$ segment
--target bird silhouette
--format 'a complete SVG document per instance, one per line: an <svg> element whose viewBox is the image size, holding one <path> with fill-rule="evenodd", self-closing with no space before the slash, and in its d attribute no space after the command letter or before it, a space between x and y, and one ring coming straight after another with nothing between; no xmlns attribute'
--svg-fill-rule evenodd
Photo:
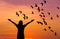
<svg viewBox="0 0 60 39"><path fill-rule="evenodd" d="M38 7L38 12L40 12L40 7Z"/></svg>
<svg viewBox="0 0 60 39"><path fill-rule="evenodd" d="M35 8L32 6L31 4L31 8Z"/></svg>
<svg viewBox="0 0 60 39"><path fill-rule="evenodd" d="M18 12L16 12L16 15L19 16Z"/></svg>
<svg viewBox="0 0 60 39"><path fill-rule="evenodd" d="M42 17L41 13L39 16Z"/></svg>
<svg viewBox="0 0 60 39"><path fill-rule="evenodd" d="M46 26L47 24L47 23L44 19L43 21Z"/></svg>
<svg viewBox="0 0 60 39"><path fill-rule="evenodd" d="M56 16L59 18L59 15Z"/></svg>
<svg viewBox="0 0 60 39"><path fill-rule="evenodd" d="M60 9L58 6L57 9Z"/></svg>
<svg viewBox="0 0 60 39"><path fill-rule="evenodd" d="M44 17L43 19L42 17L43 21L45 21Z"/></svg>
<svg viewBox="0 0 60 39"><path fill-rule="evenodd" d="M38 21L37 22L37 23L43 25L43 23Z"/></svg>
<svg viewBox="0 0 60 39"><path fill-rule="evenodd" d="M28 19L28 16L26 16L26 19Z"/></svg>
<svg viewBox="0 0 60 39"><path fill-rule="evenodd" d="M46 27L45 29L44 27L44 31L47 31Z"/></svg>
<svg viewBox="0 0 60 39"><path fill-rule="evenodd" d="M44 3L46 3L46 0L44 0Z"/></svg>
<svg viewBox="0 0 60 39"><path fill-rule="evenodd" d="M43 3L40 4L43 6Z"/></svg>
<svg viewBox="0 0 60 39"><path fill-rule="evenodd" d="M25 17L27 15L23 14L21 14Z"/></svg>
<svg viewBox="0 0 60 39"><path fill-rule="evenodd" d="M33 14L34 14L33 10L32 13Z"/></svg>
<svg viewBox="0 0 60 39"><path fill-rule="evenodd" d="M45 17L44 13L43 16L44 17Z"/></svg>
<svg viewBox="0 0 60 39"><path fill-rule="evenodd" d="M54 32L52 29L49 31Z"/></svg>
<svg viewBox="0 0 60 39"><path fill-rule="evenodd" d="M25 14L23 14L24 18L23 16L24 20L29 18L28 17L28 16L25 15Z"/></svg>
<svg viewBox="0 0 60 39"><path fill-rule="evenodd" d="M25 21L25 19L27 18L23 17Z"/></svg>
<svg viewBox="0 0 60 39"><path fill-rule="evenodd" d="M35 7L39 7L38 6L35 2Z"/></svg>
<svg viewBox="0 0 60 39"><path fill-rule="evenodd" d="M26 15L24 14L23 13L24 18L23 16L24 20L26 19Z"/></svg>
<svg viewBox="0 0 60 39"><path fill-rule="evenodd" d="M42 7L41 11L45 10L43 9Z"/></svg>
<svg viewBox="0 0 60 39"><path fill-rule="evenodd" d="M21 13L22 13L22 11L18 11Z"/></svg>
<svg viewBox="0 0 60 39"><path fill-rule="evenodd" d="M50 15L50 12L48 12L48 15Z"/></svg>
<svg viewBox="0 0 60 39"><path fill-rule="evenodd" d="M56 31L55 33L55 37L57 35Z"/></svg>
<svg viewBox="0 0 60 39"><path fill-rule="evenodd" d="M53 17L51 17L51 20L53 20Z"/></svg>
<svg viewBox="0 0 60 39"><path fill-rule="evenodd" d="M52 29L50 28L52 27L48 26L49 29Z"/></svg>
<svg viewBox="0 0 60 39"><path fill-rule="evenodd" d="M44 14L42 11L41 14Z"/></svg>

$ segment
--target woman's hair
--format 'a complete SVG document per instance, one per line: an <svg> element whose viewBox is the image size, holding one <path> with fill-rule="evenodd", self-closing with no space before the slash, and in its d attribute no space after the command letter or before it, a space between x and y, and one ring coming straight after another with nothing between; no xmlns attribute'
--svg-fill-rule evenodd
<svg viewBox="0 0 60 39"><path fill-rule="evenodd" d="M21 25L23 25L23 23L21 19L18 24Z"/></svg>

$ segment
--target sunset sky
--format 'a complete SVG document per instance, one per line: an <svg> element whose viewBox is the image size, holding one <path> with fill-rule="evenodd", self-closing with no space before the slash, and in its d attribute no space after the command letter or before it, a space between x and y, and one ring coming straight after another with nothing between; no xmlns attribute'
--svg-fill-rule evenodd
<svg viewBox="0 0 60 39"><path fill-rule="evenodd" d="M58 7L56 6L60 7L60 0L46 0L47 2L47 3L43 5L45 6L41 6L41 4L40 3L44 1L42 0L0 0L0 39L16 39L17 37L17 28L15 27L16 26L7 20L10 19L17 23L18 25L19 20L22 20L24 24L25 24L33 19L36 20L33 22L28 25L27 26L24 31L25 39L60 39L60 17L58 19L56 16L58 13L59 17L60 15L60 9L55 8ZM55 34L51 32L46 25L37 24L37 22L35 21L40 21L42 22L43 21L41 17L39 17L39 13L41 13L37 11L37 8L33 8L33 9L29 6L33 5L33 7L35 3L38 4L39 7L44 9L44 11L43 11L46 16L45 18L48 23L49 27L50 25L54 31L55 32L57 32L57 36L53 35ZM25 20L23 19L23 15L18 12L21 11L24 13L22 14L26 14L29 18ZM16 12L17 12L21 15L19 16L20 17L16 16ZM52 15L50 16L46 13L48 12L52 13L50 14ZM47 28L47 31L42 30L45 28ZM50 19L51 16L54 18L53 19L53 20ZM35 14L31 14L32 12L33 10ZM41 12L42 12L42 11L41 10Z"/></svg>

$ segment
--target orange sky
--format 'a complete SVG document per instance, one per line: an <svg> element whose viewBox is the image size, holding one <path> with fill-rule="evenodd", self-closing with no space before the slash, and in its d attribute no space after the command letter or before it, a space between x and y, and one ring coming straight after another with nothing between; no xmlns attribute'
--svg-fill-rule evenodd
<svg viewBox="0 0 60 39"><path fill-rule="evenodd" d="M17 28L13 24L8 21L8 18L12 19L14 22L18 23L19 20L23 20L24 24L31 20L31 19L35 19L35 21L28 25L28 26L25 28L24 34L25 34L25 37L26 39L60 39L60 18L58 18L56 17L56 14L59 14L60 15L60 10L56 9L56 6L59 6L60 7L60 5L57 5L56 0L55 1L54 0L53 1L52 0L47 2L47 4L45 6L42 7L45 9L44 11L46 13L45 15L46 15L46 19L48 23L53 28L54 31L56 31L58 35L56 36L54 35L55 34L48 30L46 32L42 29L46 27L48 29L47 26L44 25L39 25L36 23L37 20L42 21L41 17L38 16L39 14L35 7L35 9L33 9L30 7L30 5L33 5L35 2L38 3L39 6L42 8L41 5L39 4L39 2L38 2L39 0L37 0L37 2L36 2L36 0L35 1L34 3L32 3L30 4L30 2L29 1L27 1L28 4L25 5L24 3L27 3L25 2L23 3L23 2L20 5L19 4L14 4L15 2L14 3L11 3L9 2L9 3L7 1L5 2L4 0L3 1L2 0L0 1L0 39L16 39L16 35L17 35ZM20 14L20 16L18 17L16 16L16 14L15 15L16 11L18 12L20 10L23 11L23 13L24 13L29 16L29 19L25 20L22 17L24 17ZM50 20L50 17L47 14L48 11L51 12L52 15L51 16L53 16L54 18L53 20ZM32 9L36 13L34 15L31 14ZM41 2L42 2L42 1ZM28 3L29 2L29 3ZM29 5L30 4L30 5Z"/></svg>

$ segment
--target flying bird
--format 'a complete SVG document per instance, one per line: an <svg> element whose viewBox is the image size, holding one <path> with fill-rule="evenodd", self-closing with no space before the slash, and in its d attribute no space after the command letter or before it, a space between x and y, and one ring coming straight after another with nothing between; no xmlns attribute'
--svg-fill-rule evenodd
<svg viewBox="0 0 60 39"><path fill-rule="evenodd" d="M22 18L27 19L28 19L28 16L25 16Z"/></svg>
<svg viewBox="0 0 60 39"><path fill-rule="evenodd" d="M41 14L44 14L42 11Z"/></svg>
<svg viewBox="0 0 60 39"><path fill-rule="evenodd" d="M52 29L50 28L52 27L48 26L49 29Z"/></svg>
<svg viewBox="0 0 60 39"><path fill-rule="evenodd" d="M53 18L54 17L51 17L51 21Z"/></svg>
<svg viewBox="0 0 60 39"><path fill-rule="evenodd" d="M47 24L47 23L44 19L43 21L46 26Z"/></svg>
<svg viewBox="0 0 60 39"><path fill-rule="evenodd" d="M38 6L38 10L40 13L40 8Z"/></svg>
<svg viewBox="0 0 60 39"><path fill-rule="evenodd" d="M57 9L60 9L58 6Z"/></svg>
<svg viewBox="0 0 60 39"><path fill-rule="evenodd" d="M50 15L50 12L48 12L48 15Z"/></svg>
<svg viewBox="0 0 60 39"><path fill-rule="evenodd" d="M42 17L41 13L39 16Z"/></svg>
<svg viewBox="0 0 60 39"><path fill-rule="evenodd" d="M45 21L44 17L43 19L42 17L43 21Z"/></svg>
<svg viewBox="0 0 60 39"><path fill-rule="evenodd" d="M33 14L34 14L33 10L32 13Z"/></svg>
<svg viewBox="0 0 60 39"><path fill-rule="evenodd" d="M43 6L43 3L40 4Z"/></svg>
<svg viewBox="0 0 60 39"><path fill-rule="evenodd" d="M16 12L16 15L19 16L18 12Z"/></svg>
<svg viewBox="0 0 60 39"><path fill-rule="evenodd" d="M18 11L21 13L22 13L22 11Z"/></svg>
<svg viewBox="0 0 60 39"><path fill-rule="evenodd" d="M56 31L55 33L55 37L57 35Z"/></svg>
<svg viewBox="0 0 60 39"><path fill-rule="evenodd" d="M44 13L43 16L44 17L45 17Z"/></svg>
<svg viewBox="0 0 60 39"><path fill-rule="evenodd" d="M24 19L25 21L25 17L23 17Z"/></svg>
<svg viewBox="0 0 60 39"><path fill-rule="evenodd" d="M27 17L24 13L23 15L24 17L22 18L27 19L28 19L28 15Z"/></svg>
<svg viewBox="0 0 60 39"><path fill-rule="evenodd" d="M31 4L31 8L35 8L32 6Z"/></svg>
<svg viewBox="0 0 60 39"><path fill-rule="evenodd" d="M35 3L35 7L38 7L37 3L36 5Z"/></svg>
<svg viewBox="0 0 60 39"><path fill-rule="evenodd" d="M56 16L59 18L59 15Z"/></svg>
<svg viewBox="0 0 60 39"><path fill-rule="evenodd" d="M23 16L26 16L24 13Z"/></svg>
<svg viewBox="0 0 60 39"><path fill-rule="evenodd" d="M44 28L45 31L48 31L46 30L48 29Z"/></svg>
<svg viewBox="0 0 60 39"><path fill-rule="evenodd" d="M28 19L28 16L26 16L26 19Z"/></svg>
<svg viewBox="0 0 60 39"><path fill-rule="evenodd" d="M38 21L37 22L37 23L43 25L43 23Z"/></svg>
<svg viewBox="0 0 60 39"><path fill-rule="evenodd" d="M26 15L24 13L23 15L24 17L22 18L26 19Z"/></svg>
<svg viewBox="0 0 60 39"><path fill-rule="evenodd" d="M46 3L46 0L44 0L44 3Z"/></svg>
<svg viewBox="0 0 60 39"><path fill-rule="evenodd" d="M51 30L49 31L53 32L55 31Z"/></svg>
<svg viewBox="0 0 60 39"><path fill-rule="evenodd" d="M41 11L45 10L43 9L42 7Z"/></svg>

